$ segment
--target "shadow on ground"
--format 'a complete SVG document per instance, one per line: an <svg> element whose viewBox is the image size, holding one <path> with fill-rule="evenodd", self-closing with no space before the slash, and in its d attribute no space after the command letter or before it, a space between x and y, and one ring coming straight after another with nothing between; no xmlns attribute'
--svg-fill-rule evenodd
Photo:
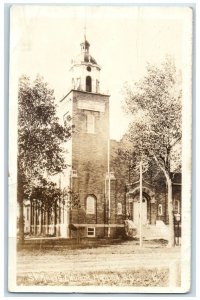
<svg viewBox="0 0 200 300"><path fill-rule="evenodd" d="M79 241L76 239L49 238L37 238L33 239L29 238L31 239L27 239L22 243L17 242L17 249L18 251L23 250L32 250L30 251L37 250L54 250L73 249L84 249L99 248L106 247L110 245L122 245L127 243L131 243L132 245L139 246L139 239L135 238L113 239L109 238L99 239L100 238L95 239L83 238ZM157 240L143 241L143 247L150 247L157 248L164 247L167 245L167 241L162 239Z"/></svg>

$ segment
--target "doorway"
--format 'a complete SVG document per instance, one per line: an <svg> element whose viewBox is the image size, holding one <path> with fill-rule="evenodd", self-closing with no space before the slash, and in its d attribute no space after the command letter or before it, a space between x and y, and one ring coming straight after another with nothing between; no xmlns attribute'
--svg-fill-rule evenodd
<svg viewBox="0 0 200 300"><path fill-rule="evenodd" d="M137 225L139 225L140 221L140 204L139 197L138 197L134 199L133 204L133 222ZM147 199L144 197L143 196L142 203L142 223L143 225L147 223Z"/></svg>

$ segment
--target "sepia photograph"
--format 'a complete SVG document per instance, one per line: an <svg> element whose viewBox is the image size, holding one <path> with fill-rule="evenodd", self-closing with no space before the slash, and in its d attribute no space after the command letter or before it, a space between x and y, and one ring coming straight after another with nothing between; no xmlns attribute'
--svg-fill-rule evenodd
<svg viewBox="0 0 200 300"><path fill-rule="evenodd" d="M191 203L192 91L192 32L193 12L192 7L112 5L28 5L13 5L10 10L9 99L9 217L8 245L9 249L8 282L10 292L127 293L188 293L191 286Z"/></svg>

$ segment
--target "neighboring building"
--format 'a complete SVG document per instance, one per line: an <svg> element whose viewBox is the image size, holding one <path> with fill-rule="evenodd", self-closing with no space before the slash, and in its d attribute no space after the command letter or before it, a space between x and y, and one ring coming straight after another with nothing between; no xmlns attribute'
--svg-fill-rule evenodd
<svg viewBox="0 0 200 300"><path fill-rule="evenodd" d="M116 237L124 234L124 221L128 219L132 220L137 228L139 227L139 182L137 176L131 179L128 173L128 167L124 164L119 164L116 162L118 150L124 143L110 140L109 133L109 95L102 93L100 85L100 67L90 53L90 44L85 38L81 45L81 52L72 63L70 71L72 82L72 88L68 93L60 102L60 112L63 125L66 121L75 127L71 140L67 144L67 162L70 167L60 179L59 184L61 188L65 189L69 188L73 194L77 196L80 202L78 207L73 207L70 210L65 200L61 199L56 207L56 215L59 216L55 221L55 211L52 211L50 217L43 218L39 208L30 207L30 203L26 203L25 210L25 232L30 232L34 235L56 235L68 238L75 237L78 232L72 229L78 229L79 234L83 237ZM142 216L142 223L144 227L144 235L163 238L167 233L167 227L164 225L168 223L166 192L165 180L158 188L153 184L144 180L143 185ZM176 176L173 188L174 206L174 210L181 213L181 179ZM41 229L35 230L36 226Z"/></svg>

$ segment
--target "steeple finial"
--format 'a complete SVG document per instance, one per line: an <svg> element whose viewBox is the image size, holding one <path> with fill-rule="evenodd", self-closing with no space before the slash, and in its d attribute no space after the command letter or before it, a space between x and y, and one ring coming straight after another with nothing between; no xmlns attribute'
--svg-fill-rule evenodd
<svg viewBox="0 0 200 300"><path fill-rule="evenodd" d="M86 21L85 19L84 30L84 40L81 44L81 48L82 52L86 52L89 53L89 49L90 45L86 38Z"/></svg>
<svg viewBox="0 0 200 300"><path fill-rule="evenodd" d="M84 39L86 42L86 23L85 21L84 30Z"/></svg>
<svg viewBox="0 0 200 300"><path fill-rule="evenodd" d="M84 25L84 39L86 42L86 28L87 30L86 25L86 14L85 12Z"/></svg>

